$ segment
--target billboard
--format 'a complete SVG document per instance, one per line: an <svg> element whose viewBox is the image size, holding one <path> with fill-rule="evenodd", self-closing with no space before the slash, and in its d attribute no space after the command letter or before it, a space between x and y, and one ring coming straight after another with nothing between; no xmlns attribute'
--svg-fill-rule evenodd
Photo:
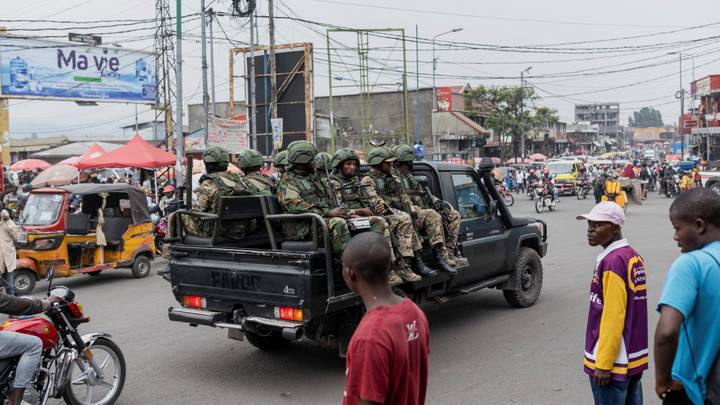
<svg viewBox="0 0 720 405"><path fill-rule="evenodd" d="M236 154L243 150L248 148L247 140L248 136L248 123L247 119L224 119L209 115L209 125L208 138L207 142L208 146L218 146L223 148L230 153Z"/></svg>
<svg viewBox="0 0 720 405"><path fill-rule="evenodd" d="M151 53L115 47L98 47L85 44L65 43L0 36L0 93L3 97L84 101L100 101L155 104L157 95L157 79L155 55Z"/></svg>

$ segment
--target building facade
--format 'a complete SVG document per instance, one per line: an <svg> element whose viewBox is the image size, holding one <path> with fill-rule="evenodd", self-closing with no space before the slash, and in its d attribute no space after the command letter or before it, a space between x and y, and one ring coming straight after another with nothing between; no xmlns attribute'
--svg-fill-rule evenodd
<svg viewBox="0 0 720 405"><path fill-rule="evenodd" d="M620 124L620 103L609 103L575 104L575 122L589 122L593 125L597 125L599 135L612 138L621 143L625 142L625 133L624 129Z"/></svg>

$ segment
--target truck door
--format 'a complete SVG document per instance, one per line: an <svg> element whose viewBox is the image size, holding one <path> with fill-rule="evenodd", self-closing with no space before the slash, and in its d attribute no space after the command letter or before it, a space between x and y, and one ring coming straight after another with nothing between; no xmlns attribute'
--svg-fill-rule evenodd
<svg viewBox="0 0 720 405"><path fill-rule="evenodd" d="M467 281L474 279L482 279L503 272L505 256L505 228L502 219L491 212L490 206L491 198L481 185L479 176L474 172L457 172L451 174L454 196L454 204L461 216L461 222L459 236L464 254L469 261L470 267Z"/></svg>

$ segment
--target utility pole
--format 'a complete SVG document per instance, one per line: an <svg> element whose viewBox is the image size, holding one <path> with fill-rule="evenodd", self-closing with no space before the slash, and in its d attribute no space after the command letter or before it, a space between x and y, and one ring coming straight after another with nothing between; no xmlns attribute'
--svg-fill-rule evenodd
<svg viewBox="0 0 720 405"><path fill-rule="evenodd" d="M520 108L520 118L521 120L523 115L524 109L524 91L525 87L524 80L524 74L532 69L532 66L520 72L522 73L520 76L521 80L521 86L522 94ZM520 155L521 159L525 157L525 132L521 124L520 145ZM515 157L517 158L517 154Z"/></svg>
<svg viewBox="0 0 720 405"><path fill-rule="evenodd" d="M204 112L203 125L205 130L204 143L206 149L207 149L209 130L209 117L208 92L207 73L208 68L207 59L207 51L206 22L206 17L205 0L200 0L201 4L200 6L201 20L201 57L202 79L203 114Z"/></svg>
<svg viewBox="0 0 720 405"><path fill-rule="evenodd" d="M420 92L419 69L419 43L418 26L416 23L416 38L415 36L416 44L416 95L415 118L415 140L416 144L421 140L421 136L420 105Z"/></svg>
<svg viewBox="0 0 720 405"><path fill-rule="evenodd" d="M268 0L269 14L269 43L270 73L271 110L271 118L277 118L277 82L276 71L275 48L275 37L274 14L274 4L273 0Z"/></svg>
<svg viewBox="0 0 720 405"><path fill-rule="evenodd" d="M680 125L681 151L680 161L684 161L685 151L685 147L684 125L685 123L684 118L685 104L684 106L685 97L685 93L683 88L682 73L682 53L678 51L679 57L679 66L680 88L680 94L681 114Z"/></svg>
<svg viewBox="0 0 720 405"><path fill-rule="evenodd" d="M215 67L214 58L214 37L213 28L214 12L211 7L208 11L210 17L209 22L210 51L210 96L211 106L210 110L212 115L216 115L215 102L215 74L214 65Z"/></svg>
<svg viewBox="0 0 720 405"><path fill-rule="evenodd" d="M176 140L175 144L176 152L176 185L180 187L183 183L183 160L184 156L183 119L182 79L182 0L176 0L176 126L175 130L176 134Z"/></svg>
<svg viewBox="0 0 720 405"><path fill-rule="evenodd" d="M256 87L255 59L255 43L256 39L255 34L255 12L254 10L250 17L250 49L249 84L250 112L249 116L250 130L250 143L252 148L257 150L256 119L256 96L255 92Z"/></svg>

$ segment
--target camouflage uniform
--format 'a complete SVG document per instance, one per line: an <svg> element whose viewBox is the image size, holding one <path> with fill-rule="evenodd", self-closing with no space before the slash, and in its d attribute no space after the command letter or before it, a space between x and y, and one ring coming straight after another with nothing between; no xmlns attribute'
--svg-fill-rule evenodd
<svg viewBox="0 0 720 405"><path fill-rule="evenodd" d="M273 160L273 164L275 171L271 178L273 180L275 189L276 190L282 174L284 174L286 166L288 165L287 156L287 151L281 151L277 152Z"/></svg>
<svg viewBox="0 0 720 405"><path fill-rule="evenodd" d="M238 156L238 166L247 174L243 177L247 182L253 185L261 194L270 195L274 194L275 190L275 184L271 178L261 173L260 169L264 163L264 159L260 152L253 149L247 149L240 152Z"/></svg>
<svg viewBox="0 0 720 405"><path fill-rule="evenodd" d="M326 152L319 152L314 159L316 168L316 172L320 177L327 178L327 174L332 170L330 166L333 159L333 157L330 153Z"/></svg>
<svg viewBox="0 0 720 405"><path fill-rule="evenodd" d="M434 209L431 203L441 202L446 208L449 234L444 226L443 229L446 243L444 254L446 260L451 264L466 264L467 260L454 254L458 251L458 243L461 214L448 203L439 199L426 191L425 187L423 187L411 173L403 174L398 172L397 174L403 184L406 193L414 205L422 209ZM414 156L414 149L408 145L400 145L394 148L394 152L398 163L412 163Z"/></svg>
<svg viewBox="0 0 720 405"><path fill-rule="evenodd" d="M258 194L259 190L252 185L243 180L241 175L224 171L206 174L201 177L199 187L195 192L197 196L191 207L193 211L217 214L220 197L225 196ZM225 223L220 233L232 237L242 237L245 233L254 231L256 227L254 221L239 220ZM189 234L206 237L210 236L212 229L211 222L188 216L183 216L185 228ZM209 148L205 155L216 153L227 156L227 153L218 148Z"/></svg>

